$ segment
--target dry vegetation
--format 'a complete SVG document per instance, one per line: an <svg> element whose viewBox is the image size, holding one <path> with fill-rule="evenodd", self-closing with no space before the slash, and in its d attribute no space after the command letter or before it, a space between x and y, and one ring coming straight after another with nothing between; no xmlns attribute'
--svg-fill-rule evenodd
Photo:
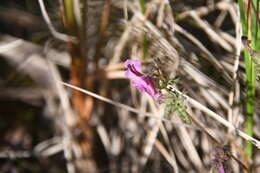
<svg viewBox="0 0 260 173"><path fill-rule="evenodd" d="M87 0L87 9L84 14L79 10L79 0L73 1L76 19L71 23L68 13L62 4L69 1L16 1L1 0L0 9L0 120L1 137L0 148L0 172L6 173L27 172L45 172L92 173L96 172L123 173L154 173L171 172L180 173L213 172L216 151L223 149L233 157L227 162L227 172L242 173L260 172L260 133L259 100L256 96L253 139L244 133L245 109L245 76L243 59L241 53L243 49L241 41L241 27L237 2L230 0L173 0L130 0ZM192 123L187 125L180 119L177 111L165 116L165 104L159 104L147 95L136 90L125 77L123 62L127 59L141 59L144 65L144 72L151 73L150 67L155 61L166 76L180 79L175 88L176 92L182 92L182 99ZM242 146L247 139L254 144L253 158L247 158ZM90 92L84 93L72 88L61 81L80 87ZM225 148L228 144L231 148Z"/></svg>

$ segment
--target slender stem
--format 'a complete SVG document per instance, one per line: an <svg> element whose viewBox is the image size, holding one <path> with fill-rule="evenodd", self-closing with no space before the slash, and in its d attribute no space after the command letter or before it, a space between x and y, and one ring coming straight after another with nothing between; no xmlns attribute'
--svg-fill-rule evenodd
<svg viewBox="0 0 260 173"><path fill-rule="evenodd" d="M246 68L247 78L247 86L246 93L247 97L246 106L246 132L249 136L253 136L253 131L254 123L253 125L254 105L255 94L254 73L254 66L252 62L249 54L248 51L245 51L244 55L245 55ZM253 148L252 144L248 142L246 142L245 145L245 151L249 157L251 157Z"/></svg>
<svg viewBox="0 0 260 173"><path fill-rule="evenodd" d="M214 112L195 100L188 96L184 94L177 90L174 90L177 92L181 94L186 100L189 103L197 109L200 110L205 113L205 115L209 116L213 118L220 123L226 127L227 127L235 131L236 131L237 134L244 139L252 143L259 149L260 149L260 141L254 138L249 136L245 133L238 129L231 123L226 120L219 115ZM159 117L149 113L141 112L135 109L118 102L113 101L104 97L98 95L94 93L75 86L59 81L57 81L63 85L91 96L95 98L113 105L116 106L120 107L129 111L137 113L137 114L140 113L144 115L149 117L158 118ZM165 118L159 118L167 122L170 120L163 119ZM188 127L189 127L189 125L185 125Z"/></svg>
<svg viewBox="0 0 260 173"><path fill-rule="evenodd" d="M248 37L252 42L252 48L254 49L258 48L259 42L258 34L259 32L258 22L259 0L250 0L246 8L243 0L239 0L240 13L241 23L243 31L243 35ZM247 78L246 83L246 93L247 97L246 104L246 132L249 136L253 136L254 120L253 121L254 111L255 94L256 86L256 78L255 65L252 61L252 58L248 50L244 50L244 58L246 69L246 74ZM253 153L253 146L251 143L247 142L245 144L245 151L249 157L252 157Z"/></svg>

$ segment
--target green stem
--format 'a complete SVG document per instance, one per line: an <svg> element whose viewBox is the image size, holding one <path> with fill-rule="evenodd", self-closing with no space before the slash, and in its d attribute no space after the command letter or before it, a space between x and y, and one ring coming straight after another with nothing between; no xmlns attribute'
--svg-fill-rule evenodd
<svg viewBox="0 0 260 173"><path fill-rule="evenodd" d="M247 78L246 83L247 87L246 88L246 94L247 98L246 103L246 132L249 136L253 136L254 120L253 121L254 111L255 94L256 86L256 80L255 65L252 61L252 59L247 49L244 52L244 58L246 69L246 74ZM257 16L254 11L252 5L255 7L256 11L260 10L259 9L258 4L259 4L259 0L252 0L251 8L245 10L245 6L244 5L243 0L239 0L240 16L243 33L243 35L248 37L252 42L252 48L255 49L259 48L259 40L258 36L259 30L257 18ZM248 157L252 157L253 153L253 146L251 142L247 142L245 143L245 147L244 149L248 156ZM246 17L245 14L250 14ZM245 12L249 10L251 11L247 12Z"/></svg>
<svg viewBox="0 0 260 173"><path fill-rule="evenodd" d="M76 20L74 15L74 11L73 2L72 0L65 0L63 1L64 5L65 16L66 20L65 18L65 23L67 31L70 35L77 36L77 25Z"/></svg>
<svg viewBox="0 0 260 173"><path fill-rule="evenodd" d="M255 79L254 66L251 60L251 58L247 50L244 54L245 56L246 68L247 80L247 84L246 93L247 97L246 106L246 132L249 136L253 136L253 131L254 123L253 118L254 112L254 108L255 90ZM251 142L246 142L245 145L245 151L249 157L252 157L253 151L253 146Z"/></svg>

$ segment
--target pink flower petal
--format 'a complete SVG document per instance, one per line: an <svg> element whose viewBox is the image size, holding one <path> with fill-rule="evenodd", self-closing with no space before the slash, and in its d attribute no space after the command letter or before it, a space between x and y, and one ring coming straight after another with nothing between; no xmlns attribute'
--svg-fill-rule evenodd
<svg viewBox="0 0 260 173"><path fill-rule="evenodd" d="M134 78L138 76L130 70L129 68L125 73L125 76L129 78Z"/></svg>
<svg viewBox="0 0 260 173"><path fill-rule="evenodd" d="M153 83L150 77L146 76L142 76L141 78L136 79L132 81L132 84L136 86L136 88L137 88L141 91L143 91L150 95L152 97L157 100L157 99L161 98L162 94L155 89L157 88L155 88Z"/></svg>
<svg viewBox="0 0 260 173"><path fill-rule="evenodd" d="M124 64L126 68L127 67L128 69L128 65L130 65L134 66L137 71L141 71L141 61L139 60L128 60L130 59L126 60Z"/></svg>
<svg viewBox="0 0 260 173"><path fill-rule="evenodd" d="M225 170L222 164L218 169L218 173L225 173Z"/></svg>
<svg viewBox="0 0 260 173"><path fill-rule="evenodd" d="M162 96L163 95L159 92L157 90L154 86L152 79L148 76L145 75L141 73L141 62L138 60L126 60L125 65L127 68L127 72L126 70L125 75L129 78L133 78L132 83L136 88L142 92L145 92L155 99L157 100L161 98Z"/></svg>
<svg viewBox="0 0 260 173"><path fill-rule="evenodd" d="M126 68L127 66L127 72L126 70L125 74L128 78L132 78L139 77L143 75L141 72L141 62L138 60L126 60L124 64L125 66Z"/></svg>

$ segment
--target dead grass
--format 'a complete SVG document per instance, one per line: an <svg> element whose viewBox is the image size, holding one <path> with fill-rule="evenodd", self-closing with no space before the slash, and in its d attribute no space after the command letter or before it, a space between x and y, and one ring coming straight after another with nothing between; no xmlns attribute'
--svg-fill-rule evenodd
<svg viewBox="0 0 260 173"><path fill-rule="evenodd" d="M100 24L92 28L89 23L88 54L86 76L83 81L92 92L85 93L96 99L91 107L91 121L87 123L78 116L75 110L75 106L71 105L71 89L65 87L58 81L65 81L69 83L70 78L64 75L64 69L67 73L71 58L63 43L50 39L41 46L2 34L0 36L0 55L6 61L16 67L17 71L27 75L37 83L33 87L32 93L36 91L42 93L34 97L30 97L31 93L18 87L14 88L1 83L1 91L13 93L18 92L24 94L0 94L1 99L18 99L29 104L43 99L45 104L39 103L41 107L47 110L47 114L56 130L49 130L55 138L31 147L33 152L21 153L15 149L10 156L3 148L1 157L6 159L13 157L20 159L26 157L33 157L46 158L62 152L68 173L80 172L88 172L82 161L84 154L82 147L78 142L81 133L89 126L94 129L94 138L100 139L102 151L96 157L105 162L96 164L100 172L122 173L131 172L135 173L144 172L173 172L177 173L212 172L212 162L215 148L227 144L231 146L232 158L229 162L229 172L260 172L259 116L255 116L255 122L254 139L244 134L245 84L244 65L239 55L243 48L240 41L241 35L241 27L239 19L239 12L236 2L225 0L216 2L209 0L205 3L195 8L193 3L189 1L176 1L169 3L163 0L152 0L145 3L145 10L143 14L137 0L107 0L104 9L103 18L100 10L94 9L95 5L102 6L102 2L89 1L90 14L98 14ZM141 60L145 65L160 59L159 67L170 77L178 77L180 80L175 89L184 94L184 103L193 122L189 125L182 122L176 112L169 116L165 117L164 112L164 104L158 104L144 93L140 93L125 79L123 63L128 58ZM85 41L59 33L50 20L47 13L43 13L53 36L66 42L70 41L74 43ZM243 149L243 143L248 139L255 145L253 158L247 158ZM148 59L143 59L145 50L144 43L145 38L148 52ZM259 114L259 102L257 98L255 115ZM97 26L101 27L100 32L95 30ZM77 127L79 121L83 122ZM90 19L95 21L95 16Z"/></svg>

